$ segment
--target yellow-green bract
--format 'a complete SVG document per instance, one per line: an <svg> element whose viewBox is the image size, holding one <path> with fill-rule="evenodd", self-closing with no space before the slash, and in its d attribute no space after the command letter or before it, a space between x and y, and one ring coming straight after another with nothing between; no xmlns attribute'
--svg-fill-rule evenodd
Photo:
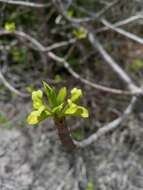
<svg viewBox="0 0 143 190"><path fill-rule="evenodd" d="M13 22L6 22L4 27L5 29L6 30L12 32L14 32L16 28L15 23Z"/></svg>
<svg viewBox="0 0 143 190"><path fill-rule="evenodd" d="M67 98L67 89L66 87L62 87L59 91L60 92L56 92L55 88L50 86L45 82L43 81L44 90L49 104L45 103L43 96L43 92L40 90L34 91L32 92L33 110L29 115L27 118L27 122L32 125L38 124L40 122L50 117L56 118L60 118L68 116L76 116L86 118L88 117L88 110L84 107L77 104L77 102L82 95L82 90L77 88L73 88L71 91L71 97Z"/></svg>
<svg viewBox="0 0 143 190"><path fill-rule="evenodd" d="M73 31L73 33L76 37L78 39L83 39L87 37L87 31L84 27L80 27L76 29Z"/></svg>

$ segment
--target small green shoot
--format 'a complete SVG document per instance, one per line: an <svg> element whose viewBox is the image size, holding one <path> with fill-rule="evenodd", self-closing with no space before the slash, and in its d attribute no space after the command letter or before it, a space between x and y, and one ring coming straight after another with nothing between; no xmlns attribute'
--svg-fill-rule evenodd
<svg viewBox="0 0 143 190"><path fill-rule="evenodd" d="M85 190L94 190L94 185L92 181L90 180L87 185L87 186Z"/></svg>
<svg viewBox="0 0 143 190"><path fill-rule="evenodd" d="M73 17L74 13L73 8L72 10L71 8L67 10L67 16L69 17Z"/></svg>
<svg viewBox="0 0 143 190"><path fill-rule="evenodd" d="M83 39L87 37L87 31L84 27L80 27L76 29L73 31L73 33L77 39Z"/></svg>
<svg viewBox="0 0 143 190"><path fill-rule="evenodd" d="M136 73L143 69L143 60L141 59L137 59L133 60L133 62L129 65L129 69L134 72Z"/></svg>
<svg viewBox="0 0 143 190"><path fill-rule="evenodd" d="M67 94L67 89L66 87L62 87L59 91L60 92L56 92L55 88L50 86L45 82L43 80L43 83L44 91L48 101L48 105L44 100L43 93L41 90L34 91L32 92L33 110L29 115L27 119L27 122L31 125L35 125L42 121L51 117L54 119L57 118L61 119L69 116L74 116L86 118L88 117L88 110L84 107L77 104L77 102L80 98L82 95L82 90L77 88L73 88L71 91L71 95L68 99Z"/></svg>
<svg viewBox="0 0 143 190"><path fill-rule="evenodd" d="M16 29L15 23L13 22L11 22L7 21L4 26L5 30L9 31L10 32L14 32Z"/></svg>

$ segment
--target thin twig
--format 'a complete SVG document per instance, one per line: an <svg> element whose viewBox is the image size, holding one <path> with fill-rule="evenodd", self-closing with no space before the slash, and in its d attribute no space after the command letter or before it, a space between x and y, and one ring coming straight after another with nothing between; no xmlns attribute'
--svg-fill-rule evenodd
<svg viewBox="0 0 143 190"><path fill-rule="evenodd" d="M45 52L48 51L52 51L50 50L56 49L61 47L68 46L70 44L72 44L76 42L78 40L76 38L72 38L72 39L67 40L69 41L58 42L51 45L52 46L45 47Z"/></svg>
<svg viewBox="0 0 143 190"><path fill-rule="evenodd" d="M83 83L88 85L98 90L104 91L110 93L116 94L129 95L133 95L138 94L138 91L133 91L133 92L117 89L106 87L105 86L96 84L83 78L77 73L73 70L65 59L61 58L52 52L47 52L47 55L52 59L60 63L63 63L64 66L73 77L79 80ZM10 31L1 30L0 32L0 36L5 35L14 35L14 36L23 38L23 39L28 41L31 42L32 46L32 48L38 50L36 51L46 52L47 47L45 47L38 41L34 38L27 34L21 31L9 32Z"/></svg>
<svg viewBox="0 0 143 190"><path fill-rule="evenodd" d="M65 18L66 16L66 19L77 24L84 23L82 22L87 22L91 21L96 20L100 17L106 12L110 9L116 4L120 1L118 0L116 0L108 4L102 9L98 12L96 13L90 12L84 9L85 8L80 8L81 10L85 12L89 15L91 16L89 17L77 18L73 17L69 17L66 12L63 8L62 3L63 2L59 0L56 2L55 0L54 3L55 7L59 10L57 11L60 11ZM61 6L56 6L60 3ZM74 7L77 7L75 6L77 5L73 4Z"/></svg>
<svg viewBox="0 0 143 190"><path fill-rule="evenodd" d="M125 82L129 90L133 93L133 92L137 94L143 94L141 87L140 89L137 85L136 86L132 80L124 70L120 67L106 51L100 43L89 30L88 32L88 38L93 47L98 50L104 59L108 64L115 73L116 71L116 73L120 78L121 79ZM63 9L62 11L62 6L57 7L58 6L56 6L59 12L73 25L71 26L79 27L81 26L80 23L76 22L74 22L74 19L69 18L65 13ZM75 76L73 77L80 79L78 75L77 76L76 73L72 73L74 74L76 74L72 76ZM59 0L60 4L62 4L60 0ZM54 0L53 0L54 2L56 1ZM73 70L69 69L70 70L72 71ZM65 63L64 65L66 65ZM69 68L68 66L67 68ZM102 19L101 20L102 22Z"/></svg>
<svg viewBox="0 0 143 190"><path fill-rule="evenodd" d="M23 93L16 89L6 80L1 72L0 73L0 79L5 86L7 88L12 92L17 95L21 96L22 97L28 97L28 94Z"/></svg>
<svg viewBox="0 0 143 190"><path fill-rule="evenodd" d="M48 55L50 58L60 63L63 63L64 65L64 66L73 77L77 79L83 83L88 85L98 90L99 90L110 93L121 95L134 95L138 92L135 91L135 92L126 91L118 89L117 89L106 87L105 86L93 83L91 81L87 80L82 77L71 68L69 64L65 59L61 58L52 52L49 52Z"/></svg>
<svg viewBox="0 0 143 190"><path fill-rule="evenodd" d="M27 34L22 31L16 31L12 32L4 30L0 30L0 36L5 35L12 35L23 38L28 41L32 43L33 47L33 49L43 52L47 52L52 50L58 48L62 47L67 46L70 44L72 44L76 42L78 40L75 38L69 39L68 41L64 41L55 43L47 47L45 47L39 42L34 38Z"/></svg>
<svg viewBox="0 0 143 190"><path fill-rule="evenodd" d="M92 33L90 32L88 36L89 38L89 40L93 47L98 50L101 55L106 62L112 69L120 78L121 79L125 82L129 90L133 91L131 92L141 93L142 90L134 84L134 83L127 73L119 66L107 52L103 47L100 42L96 39Z"/></svg>
<svg viewBox="0 0 143 190"><path fill-rule="evenodd" d="M111 27L117 27L126 25L137 20L142 19L143 19L143 15L139 14L138 14L136 15L135 15L126 19L123 20L115 23L111 25L113 26ZM96 34L102 32L109 30L110 28L106 26L105 26L103 27L102 27L96 30L95 31Z"/></svg>
<svg viewBox="0 0 143 190"><path fill-rule="evenodd" d="M132 33L126 31L120 28L115 27L115 26L110 23L105 19L103 19L101 20L103 24L107 26L107 27L120 34L138 43L143 44L143 38L139 37L136 35Z"/></svg>
<svg viewBox="0 0 143 190"><path fill-rule="evenodd" d="M11 0L0 0L1 3L4 3L14 5L24 6L28 7L37 8L45 8L46 6L46 8L50 6L52 4L50 3L44 3L46 4L36 3L23 1Z"/></svg>

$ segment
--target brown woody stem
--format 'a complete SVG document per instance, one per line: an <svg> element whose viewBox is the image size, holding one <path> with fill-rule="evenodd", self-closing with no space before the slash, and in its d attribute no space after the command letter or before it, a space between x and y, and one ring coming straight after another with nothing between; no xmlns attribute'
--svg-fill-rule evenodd
<svg viewBox="0 0 143 190"><path fill-rule="evenodd" d="M68 151L72 151L76 149L76 146L73 141L70 135L70 132L67 126L65 118L64 117L62 118L55 118L54 121L57 126L58 134L61 141L61 142L66 149Z"/></svg>

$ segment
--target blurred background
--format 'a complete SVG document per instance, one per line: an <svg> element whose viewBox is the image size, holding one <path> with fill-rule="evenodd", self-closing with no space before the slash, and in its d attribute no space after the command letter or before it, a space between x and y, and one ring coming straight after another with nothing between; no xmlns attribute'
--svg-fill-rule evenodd
<svg viewBox="0 0 143 190"><path fill-rule="evenodd" d="M13 0L0 0L0 190L116 190L143 190L143 147L142 143L143 129L143 100L142 96L143 72L143 0L137 0L39 0L35 1ZM37 89L42 89L42 80L44 80L50 85L58 89L65 86L70 90L74 87L81 88L84 95L80 103L89 109L89 119L73 118L67 118L68 127L71 129L71 135L74 140L83 142L86 139L90 139L94 137L88 145L71 154L66 152L58 137L56 127L51 119L45 121L36 126L31 126L27 124L26 119L32 109L31 92ZM98 134L96 138L94 134Z"/></svg>

